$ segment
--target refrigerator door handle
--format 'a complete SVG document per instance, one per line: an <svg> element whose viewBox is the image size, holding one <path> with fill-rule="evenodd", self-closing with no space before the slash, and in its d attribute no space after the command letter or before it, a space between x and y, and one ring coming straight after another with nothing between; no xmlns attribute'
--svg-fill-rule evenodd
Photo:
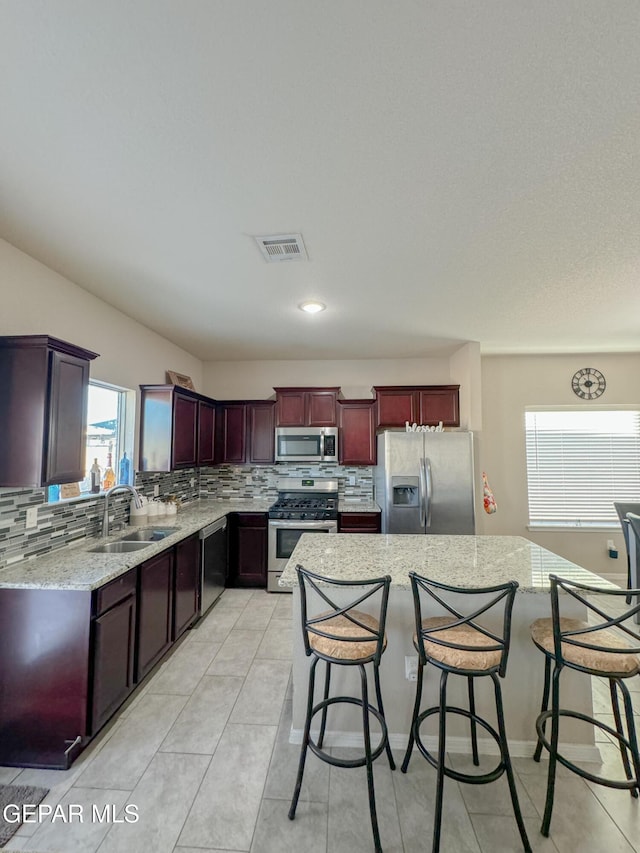
<svg viewBox="0 0 640 853"><path fill-rule="evenodd" d="M427 529L431 526L432 502L432 478L431 463L429 458L425 458L422 460L424 468L425 496L425 523Z"/></svg>
<svg viewBox="0 0 640 853"><path fill-rule="evenodd" d="M425 459L420 457L419 466L419 483L420 493L419 497L420 515L420 527L424 529L427 523L427 495L426 472Z"/></svg>

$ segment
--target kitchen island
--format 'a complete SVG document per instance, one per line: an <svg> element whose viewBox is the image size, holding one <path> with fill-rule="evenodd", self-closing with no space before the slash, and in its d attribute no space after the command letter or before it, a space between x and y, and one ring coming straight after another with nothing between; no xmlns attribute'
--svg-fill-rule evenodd
<svg viewBox="0 0 640 853"><path fill-rule="evenodd" d="M511 647L503 691L507 731L512 756L531 756L535 747L535 721L539 711L543 684L544 658L530 640L529 627L533 619L550 616L549 573L616 590L615 585L524 538L511 536L339 535L324 537L302 534L280 580L280 585L294 591L293 710L291 741L300 743L306 704L308 659L304 655L300 623L300 599L295 565L300 564L310 570L335 579L356 580L390 575L392 580L387 617L388 644L380 668L385 712L392 748L406 748L416 684L405 677L405 657L416 658L412 637L416 629L409 571L415 571L434 580L456 586L472 588L516 580L519 586L513 611ZM563 752L574 760L599 760L591 729L569 721L562 729ZM359 717L350 707L339 709L327 726L327 744L354 746L361 744ZM590 679L569 671L563 674L562 689L576 711L592 714ZM331 692L358 695L358 668L334 667ZM477 712L491 720L495 717L491 679L479 680L476 689ZM454 752L470 752L468 728L461 719L451 719L449 749ZM422 708L437 704L439 670L426 668ZM467 707L466 682L461 677L450 680L450 703ZM586 618L583 608L567 599L565 614L576 618ZM435 746L436 722L433 718L425 740ZM480 741L485 752L496 752L494 741ZM344 598L334 597L342 604L350 599L347 593Z"/></svg>

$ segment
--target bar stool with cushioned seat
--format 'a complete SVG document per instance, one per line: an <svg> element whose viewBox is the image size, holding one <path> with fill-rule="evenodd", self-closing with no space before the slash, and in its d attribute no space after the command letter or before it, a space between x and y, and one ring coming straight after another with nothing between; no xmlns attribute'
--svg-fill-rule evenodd
<svg viewBox="0 0 640 853"><path fill-rule="evenodd" d="M444 585L410 571L416 624L413 642L418 654L418 672L415 701L408 745L401 770L406 774L415 741L420 752L437 771L437 782L432 853L438 853L440 845L444 783L445 776L464 783L485 784L495 781L506 773L515 817L525 851L531 851L519 804L506 736L501 689L498 677L505 677L510 639L511 615L518 583L513 581L491 587L477 588L462 588ZM479 765L477 734L478 725L494 739L500 750L500 760L494 769L486 773L470 774L457 771L445 765L446 741L446 722L448 714L463 716L469 720L474 765ZM498 730L475 712L474 679L488 676L493 681ZM424 666L431 664L441 671L439 704L420 713ZM449 675L458 675L467 679L469 710L447 704L447 683ZM438 715L439 729L437 759L428 750L420 736L420 728L424 720L434 714ZM448 615L423 618L423 598L425 603ZM472 598L473 611L464 615L460 608ZM499 629L493 627L497 622Z"/></svg>
<svg viewBox="0 0 640 853"><path fill-rule="evenodd" d="M545 654L545 678L541 711L536 722L538 741L534 757L539 762L543 746L550 752L546 800L541 833L548 837L553 807L557 762L589 781L613 788L628 789L636 799L640 788L640 758L630 695L623 681L640 673L640 634L628 624L640 609L639 602L617 616L608 615L595 599L604 595L620 598L640 596L640 590L612 589L590 586L550 575L552 617L535 620L530 627L534 644ZM618 742L626 779L615 780L597 776L572 763L558 751L560 717L569 717L589 723L605 731ZM593 717L560 707L560 676L564 667L590 675L608 678L616 730ZM587 607L591 622L560 616L559 591L567 594ZM625 734L619 708L618 689L623 697L627 727ZM547 739L544 728L551 719L551 739ZM552 707L547 709L551 691Z"/></svg>
<svg viewBox="0 0 640 853"><path fill-rule="evenodd" d="M392 770L396 768L390 748L384 713L379 676L380 661L387 644L385 629L387 607L391 578L387 576L375 579L354 581L334 580L311 572L298 565L296 569L300 588L302 629L305 654L313 657L309 672L308 701L296 784L288 816L294 819L302 783L306 756L308 747L320 759L334 766L349 768L366 766L371 821L376 853L382 853L377 819L372 764L385 750ZM342 759L331 755L322 749L326 727L328 708L341 703L357 705L362 709L364 755L353 759ZM361 697L345 696L329 697L332 665L359 667L361 682ZM319 660L325 661L325 679L323 700L314 705L315 670ZM368 663L372 664L377 704L377 708L369 702L367 671L364 666ZM380 742L373 749L371 745L370 714L376 718L381 728ZM345 590L355 590L356 598L347 604L336 603L330 596L342 595ZM318 713L322 715L317 743L311 736L311 721ZM366 601L368 610L377 603L377 616L359 609ZM319 604L322 612L315 612Z"/></svg>

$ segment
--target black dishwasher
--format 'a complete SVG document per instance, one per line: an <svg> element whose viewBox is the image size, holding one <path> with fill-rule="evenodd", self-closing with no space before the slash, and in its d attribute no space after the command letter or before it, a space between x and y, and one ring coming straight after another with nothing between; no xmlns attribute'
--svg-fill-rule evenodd
<svg viewBox="0 0 640 853"><path fill-rule="evenodd" d="M201 555L201 594L200 598L201 608L201 615L205 614L224 590L226 583L228 571L227 540L227 520L223 518L209 525L199 532L202 542Z"/></svg>

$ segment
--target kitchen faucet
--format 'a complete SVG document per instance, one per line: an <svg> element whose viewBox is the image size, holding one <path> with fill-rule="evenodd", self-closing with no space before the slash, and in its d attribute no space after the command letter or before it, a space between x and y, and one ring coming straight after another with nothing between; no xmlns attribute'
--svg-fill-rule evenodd
<svg viewBox="0 0 640 853"><path fill-rule="evenodd" d="M129 485L125 484L122 484L114 486L105 493L105 498L103 519L102 528L102 536L105 537L109 535L109 500L112 495L120 491L123 492L129 492L134 498L136 508L140 509L142 506L140 495L136 489Z"/></svg>

